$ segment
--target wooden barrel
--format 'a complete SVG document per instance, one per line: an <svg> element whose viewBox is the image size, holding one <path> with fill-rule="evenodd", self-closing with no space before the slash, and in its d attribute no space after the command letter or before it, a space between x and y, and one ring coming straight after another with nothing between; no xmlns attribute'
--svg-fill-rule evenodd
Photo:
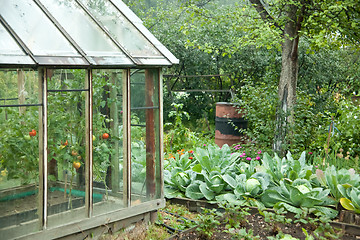
<svg viewBox="0 0 360 240"><path fill-rule="evenodd" d="M239 129L246 129L247 127L248 121L243 118L244 113L238 113L238 110L234 104L226 102L217 102L216 105L215 133L215 144L221 147L225 144L231 145L239 143L244 143L246 136L245 136L239 132Z"/></svg>

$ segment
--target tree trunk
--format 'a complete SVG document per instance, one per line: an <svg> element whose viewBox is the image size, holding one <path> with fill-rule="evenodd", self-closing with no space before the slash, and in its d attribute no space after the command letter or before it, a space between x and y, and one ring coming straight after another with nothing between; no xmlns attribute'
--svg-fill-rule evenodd
<svg viewBox="0 0 360 240"><path fill-rule="evenodd" d="M286 5L286 11L288 19L284 29L284 40L282 46L282 65L280 79L278 89L278 93L279 101L276 116L276 129L273 150L282 156L286 152L287 138L290 134L289 127L293 124L294 118L292 110L296 100L296 90L298 75L298 45L299 39L298 32L300 25L297 12L298 8L294 5Z"/></svg>

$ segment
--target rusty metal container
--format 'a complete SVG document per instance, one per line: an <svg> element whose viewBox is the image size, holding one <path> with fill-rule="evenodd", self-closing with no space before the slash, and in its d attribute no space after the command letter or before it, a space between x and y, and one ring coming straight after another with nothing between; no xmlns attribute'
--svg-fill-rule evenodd
<svg viewBox="0 0 360 240"><path fill-rule="evenodd" d="M246 136L240 133L238 129L246 129L249 122L243 118L244 114L238 112L238 108L236 108L235 104L227 102L217 102L216 105L215 131L215 144L221 147L225 144L231 145L239 143L244 143L246 140Z"/></svg>

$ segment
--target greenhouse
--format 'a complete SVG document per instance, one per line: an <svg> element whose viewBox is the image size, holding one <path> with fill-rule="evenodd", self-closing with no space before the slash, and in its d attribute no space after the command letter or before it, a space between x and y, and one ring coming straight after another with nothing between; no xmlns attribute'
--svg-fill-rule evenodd
<svg viewBox="0 0 360 240"><path fill-rule="evenodd" d="M163 190L162 81L162 68L177 64L178 60L144 27L140 19L120 0L17 0L19 1L0 1L0 171L0 236L4 239L53 239L69 236L82 238L94 235L99 226L116 229L140 220L154 218L156 210L165 205Z"/></svg>

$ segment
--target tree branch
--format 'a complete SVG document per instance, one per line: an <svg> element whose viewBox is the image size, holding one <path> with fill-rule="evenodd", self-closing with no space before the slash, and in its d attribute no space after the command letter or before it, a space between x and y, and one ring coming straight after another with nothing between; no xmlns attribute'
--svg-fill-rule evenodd
<svg viewBox="0 0 360 240"><path fill-rule="evenodd" d="M282 31L284 30L275 22L275 20L269 13L265 8L263 4L262 4L260 0L249 0L252 4L256 10L259 14L263 21L273 25Z"/></svg>
<svg viewBox="0 0 360 240"><path fill-rule="evenodd" d="M299 32L301 29L303 20L306 13L306 7L305 3L303 3L301 9L300 15L298 17L296 24L296 33L295 31L296 37L293 46L292 54L291 58L294 59L298 57L298 49L299 41L300 35L299 37Z"/></svg>

